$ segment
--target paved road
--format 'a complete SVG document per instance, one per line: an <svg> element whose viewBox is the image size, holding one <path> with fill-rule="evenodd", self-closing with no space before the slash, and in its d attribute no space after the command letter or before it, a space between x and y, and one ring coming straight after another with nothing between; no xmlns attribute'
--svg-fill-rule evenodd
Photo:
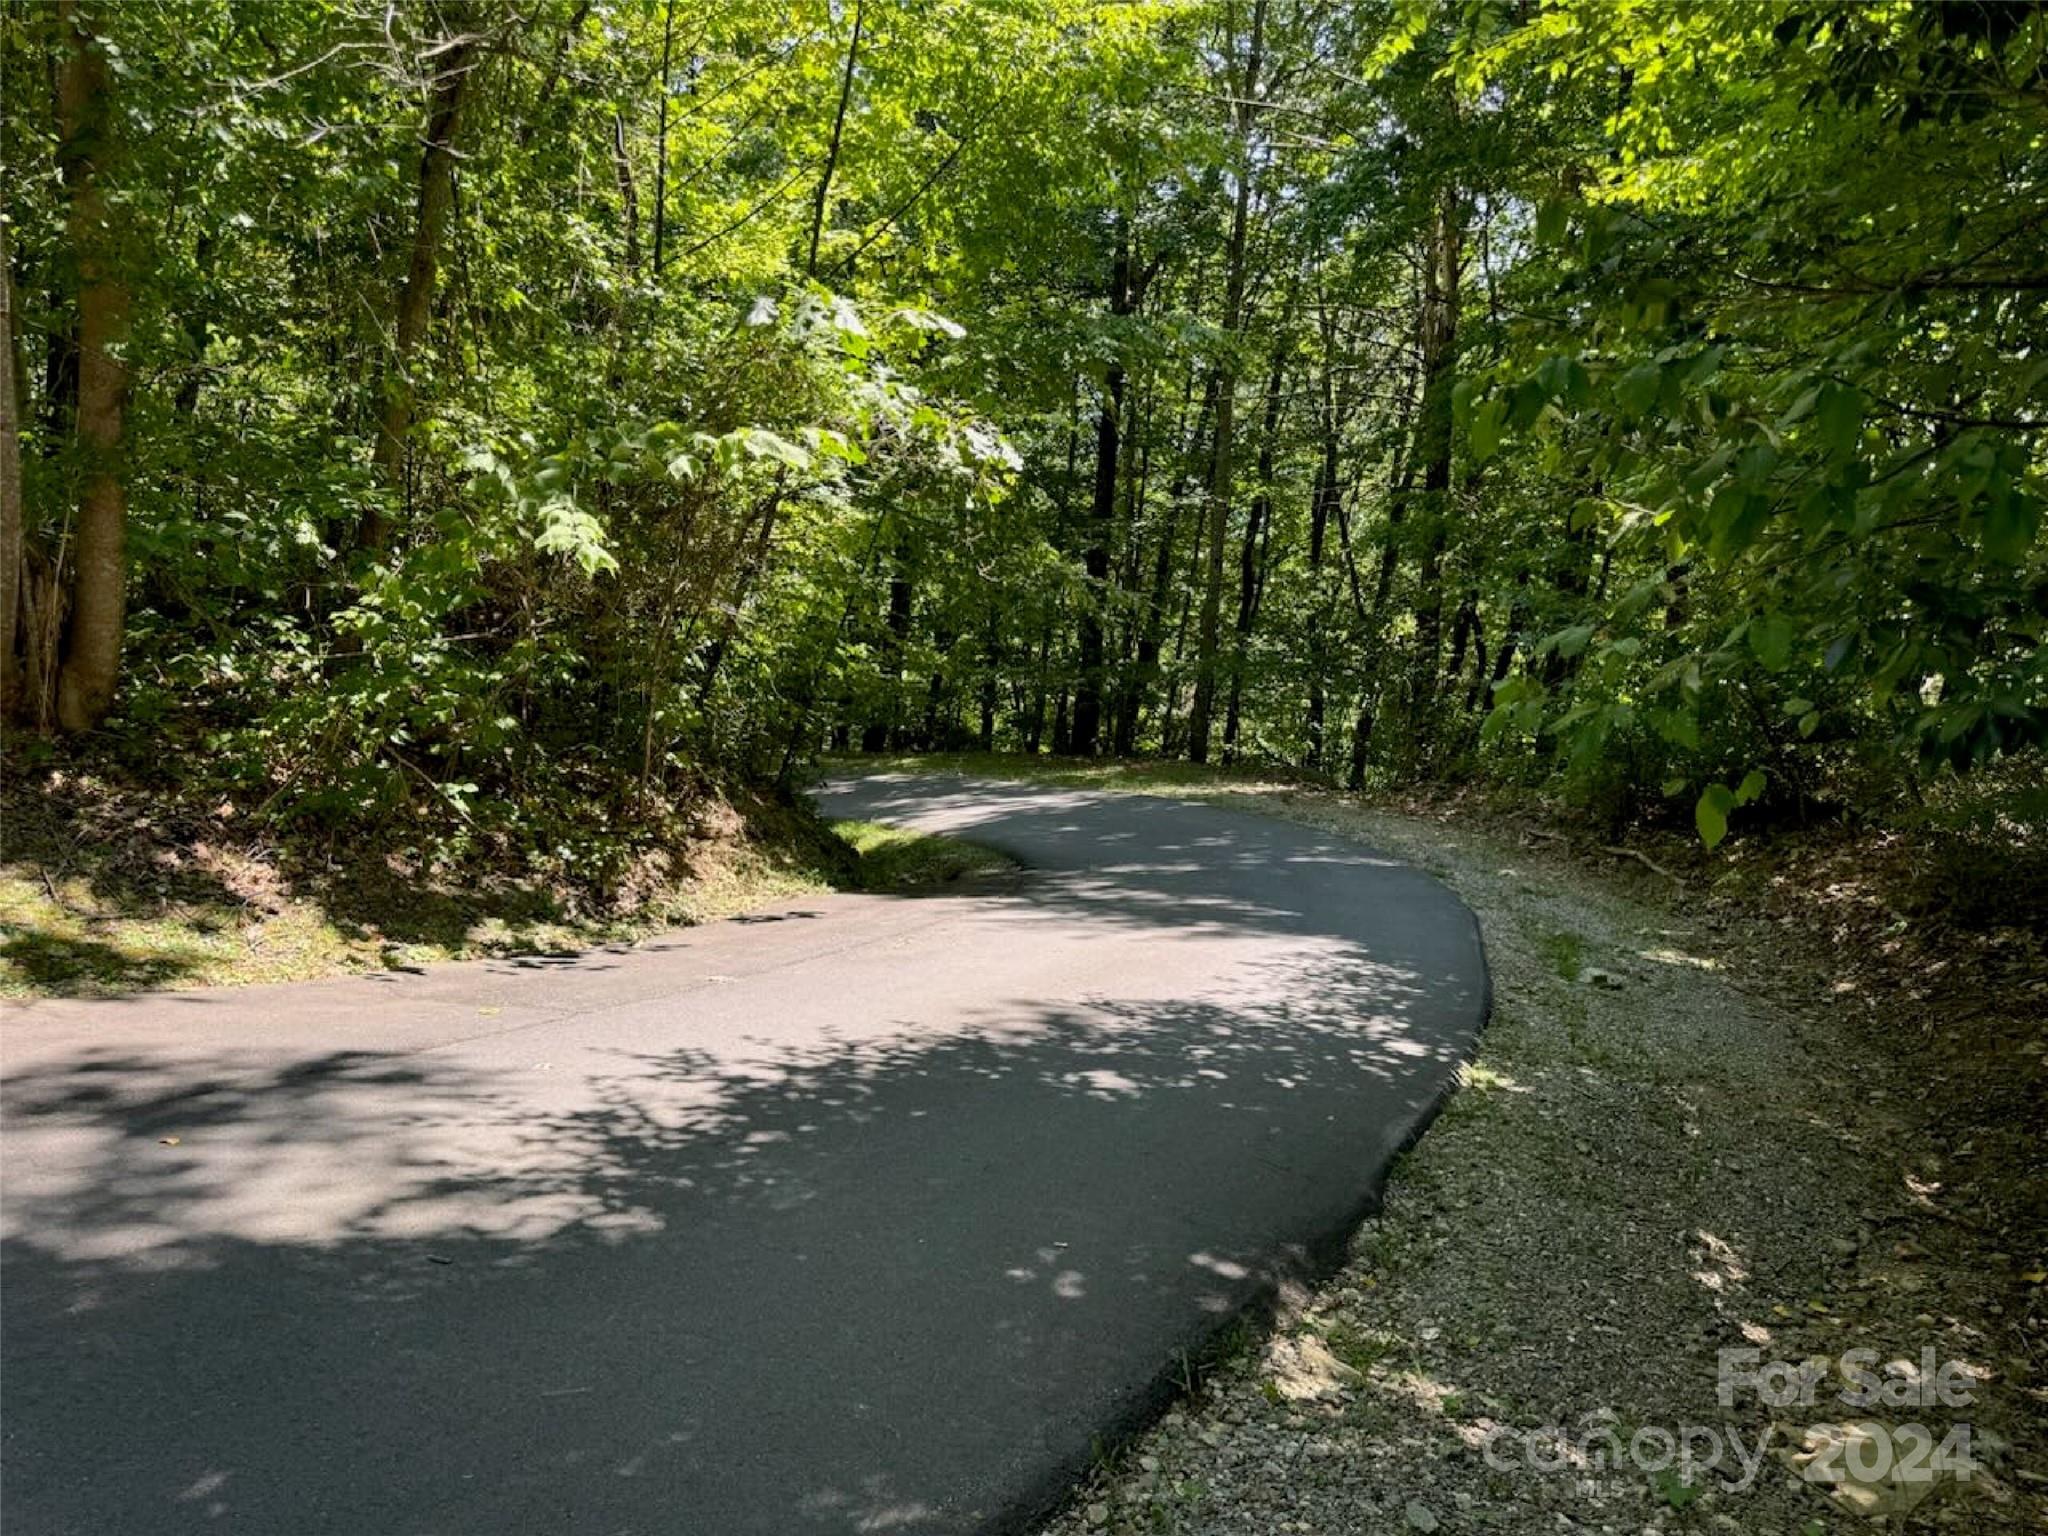
<svg viewBox="0 0 2048 1536"><path fill-rule="evenodd" d="M1188 804L932 778L876 777L831 787L828 810L967 833L1020 854L1035 870L918 899L839 896L573 960L496 961L313 985L10 1008L0 1058L5 1168L0 1285L0 1524L10 1533L541 1533L952 1532L1015 1526L1060 1494L1102 1433L1153 1410L1177 1354L1347 1229L1448 1086L1483 1019L1487 979L1472 917L1414 869L1282 823Z"/></svg>

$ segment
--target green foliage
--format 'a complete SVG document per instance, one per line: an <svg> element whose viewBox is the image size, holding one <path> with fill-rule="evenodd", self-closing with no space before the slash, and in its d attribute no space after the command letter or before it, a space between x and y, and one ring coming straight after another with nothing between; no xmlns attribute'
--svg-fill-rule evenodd
<svg viewBox="0 0 2048 1536"><path fill-rule="evenodd" d="M1087 700L1098 750L1184 756L1198 683L1212 681L1221 755L1359 783L1474 776L1562 792L1610 823L1687 816L1706 842L1820 805L1893 815L1947 776L2037 761L2048 732L2048 563L2042 539L2044 13L2009 7L1367 3L1327 13L1269 4L869 1L850 77L843 7L553 0L481 22L424 339L401 359L393 327L419 224L423 131L449 38L432 4L244 10L213 0L85 9L108 60L134 380L121 466L130 496L129 675L114 732L201 744L193 767L254 809L325 831L402 828L461 856L574 868L616 884L645 809L726 774L783 777L821 748L1066 750ZM42 92L8 92L0 112L11 171L30 575L60 574L84 461L67 408L78 291L60 129ZM8 75L40 79L64 45L52 10L9 0ZM413 404L397 478L375 456L391 401Z"/></svg>

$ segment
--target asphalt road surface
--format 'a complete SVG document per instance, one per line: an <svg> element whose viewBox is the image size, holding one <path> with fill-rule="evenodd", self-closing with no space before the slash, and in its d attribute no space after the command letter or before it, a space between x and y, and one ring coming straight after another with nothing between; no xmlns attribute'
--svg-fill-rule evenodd
<svg viewBox="0 0 2048 1536"><path fill-rule="evenodd" d="M145 1533L659 1533L958 1532L1011 1528L1058 1500L1096 1441L1156 1411L1181 1359L1294 1266L1319 1264L1371 1203L1390 1159L1428 1120L1482 1026L1488 986L1474 919L1433 879L1371 851L1273 820L1175 801L929 777L879 776L829 786L827 811L961 833L1017 853L1032 869L914 898L840 895L579 958L482 962L316 984L8 1007L0 1050L0 1525L12 1536Z"/></svg>

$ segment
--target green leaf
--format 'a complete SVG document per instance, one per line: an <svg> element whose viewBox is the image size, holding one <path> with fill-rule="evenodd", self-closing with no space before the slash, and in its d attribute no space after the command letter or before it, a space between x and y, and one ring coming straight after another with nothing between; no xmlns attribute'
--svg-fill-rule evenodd
<svg viewBox="0 0 2048 1536"><path fill-rule="evenodd" d="M1767 671L1778 672L1789 664L1795 636L1794 626L1789 618L1781 614L1765 614L1751 621L1748 628L1748 639L1750 647Z"/></svg>
<svg viewBox="0 0 2048 1536"><path fill-rule="evenodd" d="M1711 524L1710 549L1716 559L1727 559L1739 554L1751 544L1768 520L1772 505L1770 498L1762 493L1744 490L1736 481L1728 481L1717 491L1709 511Z"/></svg>
<svg viewBox="0 0 2048 1536"><path fill-rule="evenodd" d="M1647 414L1657 402L1662 382L1662 368L1652 363L1631 368L1615 382L1615 395L1617 402L1628 415L1638 417Z"/></svg>
<svg viewBox="0 0 2048 1536"><path fill-rule="evenodd" d="M1864 400L1860 391L1831 382L1822 388L1815 407L1816 419L1822 443L1831 454L1844 456L1854 451L1860 439L1864 410Z"/></svg>
<svg viewBox="0 0 2048 1536"><path fill-rule="evenodd" d="M543 552L569 554L589 577L604 571L618 571L618 563L605 546L603 525L594 516L566 498L556 497L540 507L541 527L533 539L535 549Z"/></svg>
<svg viewBox="0 0 2048 1536"><path fill-rule="evenodd" d="M750 427L741 429L740 440L746 451L752 458L773 460L796 470L807 470L812 463L810 454L801 447L766 429Z"/></svg>
<svg viewBox="0 0 2048 1536"><path fill-rule="evenodd" d="M1735 793L1736 805L1744 805L1754 802L1764 791L1767 786L1767 777L1762 770L1753 770L1748 773L1737 787Z"/></svg>
<svg viewBox="0 0 2048 1536"><path fill-rule="evenodd" d="M1673 744L1688 750L1697 750L1700 744L1699 724L1693 715L1682 711L1673 710L1660 712L1653 717L1654 726L1660 735Z"/></svg>
<svg viewBox="0 0 2048 1536"><path fill-rule="evenodd" d="M1574 625L1558 632L1549 638L1548 645L1560 656L1568 658L1581 654L1586 648L1594 632L1592 625Z"/></svg>
<svg viewBox="0 0 2048 1536"><path fill-rule="evenodd" d="M1474 459L1482 463L1493 457L1499 446L1507 410L1507 401L1496 396L1485 401L1473 412L1469 432L1469 442Z"/></svg>
<svg viewBox="0 0 2048 1536"><path fill-rule="evenodd" d="M1736 793L1723 784L1715 783L1708 786L1698 799L1695 808L1695 823L1700 836L1708 849L1716 847L1727 834L1727 817L1737 804Z"/></svg>
<svg viewBox="0 0 2048 1536"><path fill-rule="evenodd" d="M2023 561L2038 532L2039 524L2039 507L2029 496L2015 488L1989 501L1984 512L1984 546L1986 553L2003 564L2016 565Z"/></svg>

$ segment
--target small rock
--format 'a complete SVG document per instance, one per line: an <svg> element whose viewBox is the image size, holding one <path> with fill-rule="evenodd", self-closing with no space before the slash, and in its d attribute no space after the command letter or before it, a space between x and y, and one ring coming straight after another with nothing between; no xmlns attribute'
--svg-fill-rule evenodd
<svg viewBox="0 0 2048 1536"><path fill-rule="evenodd" d="M1599 968L1589 968L1583 974L1582 978L1587 984L1597 988L1609 990L1620 990L1623 986L1623 980L1615 973Z"/></svg>
<svg viewBox="0 0 2048 1536"><path fill-rule="evenodd" d="M1419 1501L1410 1500L1405 1506L1404 1515L1406 1523L1411 1529L1425 1533L1436 1532L1440 1526L1440 1520L1429 1507Z"/></svg>
<svg viewBox="0 0 2048 1536"><path fill-rule="evenodd" d="M1108 1506L1101 1502L1089 1504L1085 1512L1087 1523L1093 1527L1099 1527L1106 1524L1109 1513Z"/></svg>

